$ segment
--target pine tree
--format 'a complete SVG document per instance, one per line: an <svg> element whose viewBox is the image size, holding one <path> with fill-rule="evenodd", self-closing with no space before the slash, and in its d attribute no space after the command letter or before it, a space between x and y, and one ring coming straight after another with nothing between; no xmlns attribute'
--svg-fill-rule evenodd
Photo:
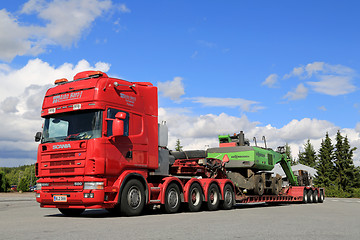
<svg viewBox="0 0 360 240"><path fill-rule="evenodd" d="M357 148L351 148L347 137L344 138L338 130L336 138L335 152L334 157L335 167L337 174L336 182L339 189L346 191L350 190L351 187L356 187L357 183L356 175L357 171L353 163L353 153Z"/></svg>
<svg viewBox="0 0 360 240"><path fill-rule="evenodd" d="M285 145L285 153L288 159L290 159L290 161L291 165L295 165L296 163L295 159L292 157L291 148L289 144L287 142Z"/></svg>
<svg viewBox="0 0 360 240"><path fill-rule="evenodd" d="M310 142L310 138L309 140L308 138L307 143L304 144L304 152L299 152L299 163L302 164L312 167L314 167L316 164L316 153L313 146Z"/></svg>
<svg viewBox="0 0 360 240"><path fill-rule="evenodd" d="M330 138L329 137L328 133L326 133L325 140L322 140L321 146L319 150L318 158L315 168L318 171L314 180L314 184L321 187L328 187L333 184L334 180L335 180L336 174L334 165L333 161L334 155L334 146L333 146Z"/></svg>
<svg viewBox="0 0 360 240"><path fill-rule="evenodd" d="M181 146L180 139L177 139L175 147L176 152L177 151L182 151L183 146Z"/></svg>

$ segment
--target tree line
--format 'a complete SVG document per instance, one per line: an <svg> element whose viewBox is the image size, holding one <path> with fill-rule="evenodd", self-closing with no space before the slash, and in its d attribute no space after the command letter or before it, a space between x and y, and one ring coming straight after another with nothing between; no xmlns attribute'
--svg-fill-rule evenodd
<svg viewBox="0 0 360 240"><path fill-rule="evenodd" d="M36 181L37 179L35 175L35 165L25 165L23 166L10 168L8 167L1 167L0 170L0 192L7 192L12 191L12 186L16 186L17 187L17 191L24 191L22 192L30 191L30 186L32 186L36 185Z"/></svg>
<svg viewBox="0 0 360 240"><path fill-rule="evenodd" d="M322 142L319 150L317 154L309 139L304 145L304 151L298 153L298 160L292 163L298 163L313 167L318 171L313 181L315 186L320 187L325 187L326 195L329 197L360 197L360 167L354 167L353 158L354 151L358 148L354 147L351 147L347 136L343 137L339 131L337 131L334 145L327 132Z"/></svg>

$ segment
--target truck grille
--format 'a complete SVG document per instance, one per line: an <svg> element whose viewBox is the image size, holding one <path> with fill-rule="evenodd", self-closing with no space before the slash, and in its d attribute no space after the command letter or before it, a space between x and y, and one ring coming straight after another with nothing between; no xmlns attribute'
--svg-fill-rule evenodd
<svg viewBox="0 0 360 240"><path fill-rule="evenodd" d="M60 161L50 162L50 166L62 166L75 165L75 160L71 160L69 161Z"/></svg>
<svg viewBox="0 0 360 240"><path fill-rule="evenodd" d="M66 158L75 157L75 153L73 152L71 153L64 153L54 154L50 155L50 159Z"/></svg>
<svg viewBox="0 0 360 240"><path fill-rule="evenodd" d="M85 167L86 151L72 151L70 152L66 152L43 154L41 160L41 164L39 164L40 175L45 176L61 176L80 175L84 174Z"/></svg>
<svg viewBox="0 0 360 240"><path fill-rule="evenodd" d="M50 169L50 174L59 173L73 173L75 170L75 168L57 168L55 169Z"/></svg>

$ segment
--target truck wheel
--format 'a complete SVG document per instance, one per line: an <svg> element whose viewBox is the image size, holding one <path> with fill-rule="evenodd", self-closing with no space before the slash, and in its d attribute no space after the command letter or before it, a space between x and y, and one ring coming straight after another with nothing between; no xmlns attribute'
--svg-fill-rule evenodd
<svg viewBox="0 0 360 240"><path fill-rule="evenodd" d="M318 192L316 189L313 193L313 201L314 203L318 203L319 197L318 196Z"/></svg>
<svg viewBox="0 0 360 240"><path fill-rule="evenodd" d="M220 195L219 190L216 184L212 183L209 187L208 189L207 198L207 206L208 210L213 211L218 209L220 202Z"/></svg>
<svg viewBox="0 0 360 240"><path fill-rule="evenodd" d="M325 198L323 190L320 190L320 196L318 201L319 203L323 203L323 202Z"/></svg>
<svg viewBox="0 0 360 240"><path fill-rule="evenodd" d="M86 209L80 209L64 208L60 208L58 209L63 215L68 216L72 216L72 217L81 215L84 211Z"/></svg>
<svg viewBox="0 0 360 240"><path fill-rule="evenodd" d="M234 197L234 192L232 187L228 184L227 184L224 189L224 195L223 200L221 205L222 209L227 210L231 209L233 207Z"/></svg>
<svg viewBox="0 0 360 240"><path fill-rule="evenodd" d="M180 196L180 191L178 185L174 183L171 183L167 188L165 194L165 200L164 209L166 213L175 213L179 211L181 201Z"/></svg>
<svg viewBox="0 0 360 240"><path fill-rule="evenodd" d="M261 175L255 175L254 179L255 183L255 187L254 192L256 195L262 196L264 194L265 184L263 179Z"/></svg>
<svg viewBox="0 0 360 240"><path fill-rule="evenodd" d="M308 197L308 203L313 203L313 192L310 188L307 193Z"/></svg>
<svg viewBox="0 0 360 240"><path fill-rule="evenodd" d="M303 198L303 203L308 203L308 193L306 189L304 187Z"/></svg>
<svg viewBox="0 0 360 240"><path fill-rule="evenodd" d="M188 208L190 212L195 212L200 210L202 203L203 199L202 198L202 191L201 186L197 183L193 183L190 188L189 190L188 203Z"/></svg>
<svg viewBox="0 0 360 240"><path fill-rule="evenodd" d="M140 181L136 179L130 179L126 184L121 194L120 211L120 212L126 216L133 216L140 215L144 207L145 203L145 198L144 187Z"/></svg>
<svg viewBox="0 0 360 240"><path fill-rule="evenodd" d="M276 178L272 178L271 189L272 194L275 195L279 195L280 190L279 187L279 180Z"/></svg>

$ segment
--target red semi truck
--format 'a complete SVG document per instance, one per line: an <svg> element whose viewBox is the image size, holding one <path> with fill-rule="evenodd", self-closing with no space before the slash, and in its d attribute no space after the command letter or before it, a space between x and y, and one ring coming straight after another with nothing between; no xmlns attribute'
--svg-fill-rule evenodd
<svg viewBox="0 0 360 240"><path fill-rule="evenodd" d="M105 73L98 71L85 71L75 75L73 80L61 79L55 81L55 87L49 89L44 98L41 115L44 119L43 131L36 134L35 140L40 141L36 166L37 185L36 198L41 207L56 208L65 215L79 215L86 209L104 208L127 216L140 215L145 205L161 205L168 214L179 211L181 202L191 211L198 211L202 205L211 211L220 208L231 209L236 203L259 202L309 202L307 192L317 190L320 203L324 199L323 189L318 189L308 186L290 186L285 188L277 195L246 195L228 178L225 167L226 161L206 157L205 151L170 152L167 148L167 128L165 123L158 124L157 88L148 82L131 82L109 77Z"/></svg>

